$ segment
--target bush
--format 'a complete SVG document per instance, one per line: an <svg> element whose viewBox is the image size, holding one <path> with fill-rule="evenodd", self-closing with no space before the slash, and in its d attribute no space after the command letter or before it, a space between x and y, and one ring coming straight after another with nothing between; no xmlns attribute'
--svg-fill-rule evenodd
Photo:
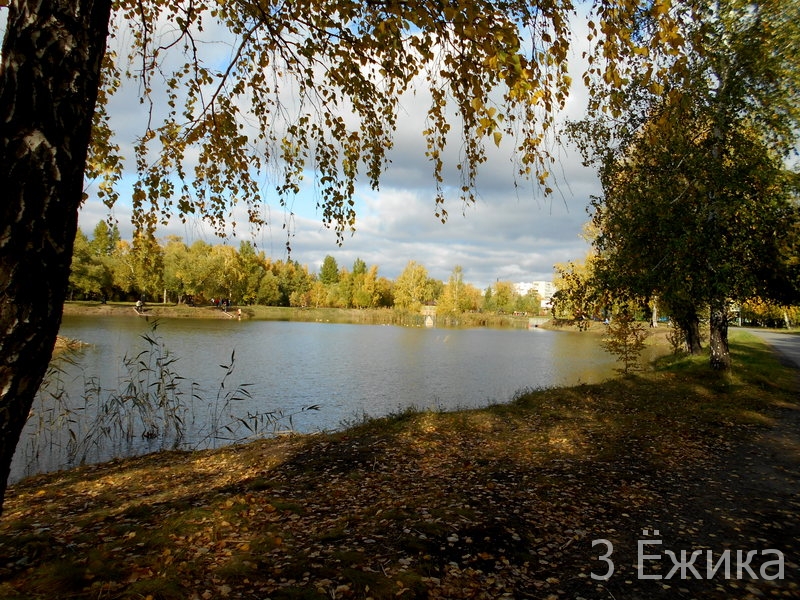
<svg viewBox="0 0 800 600"><path fill-rule="evenodd" d="M647 330L644 325L638 322L626 311L614 317L607 327L606 333L601 343L602 347L607 351L615 355L622 364L622 368L615 369L626 376L630 371L642 369L639 363L640 355L645 346L644 342L647 336Z"/></svg>

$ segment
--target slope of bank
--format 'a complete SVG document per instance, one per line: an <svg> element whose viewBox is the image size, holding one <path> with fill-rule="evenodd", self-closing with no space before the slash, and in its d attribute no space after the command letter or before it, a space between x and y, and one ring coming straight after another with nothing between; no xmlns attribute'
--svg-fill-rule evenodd
<svg viewBox="0 0 800 600"><path fill-rule="evenodd" d="M800 597L798 582L800 487L800 447L796 372L780 365L762 342L741 332L732 339L735 372L725 377L707 372L706 358L665 362L652 372L600 384L525 393L508 405L450 413L411 412L365 423L336 434L286 437L212 451L161 454L32 478L10 488L0 528L0 598L287 598L536 598L635 599ZM702 551L693 569L675 570L667 552ZM781 552L782 564L768 564L767 549ZM723 566L712 573L705 568L708 555ZM737 550L749 561L738 575ZM645 562L637 553L642 538L647 544Z"/></svg>

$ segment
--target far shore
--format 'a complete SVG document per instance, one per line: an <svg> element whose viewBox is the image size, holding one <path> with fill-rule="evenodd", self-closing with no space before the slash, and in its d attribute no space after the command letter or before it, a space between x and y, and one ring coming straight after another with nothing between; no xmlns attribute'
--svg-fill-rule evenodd
<svg viewBox="0 0 800 600"><path fill-rule="evenodd" d="M303 307L281 307L257 305L232 305L226 312L219 308L208 304L192 306L186 304L160 303L146 304L139 314L134 302L108 302L71 301L64 304L63 314L70 316L109 316L130 318L141 317L170 319L174 318L209 319L237 319L241 310L241 320L270 320L367 324L385 324L411 326L424 326L426 317L422 314L386 308L370 309L313 308ZM454 318L437 317L437 326L472 327L527 328L529 324L528 316L506 314L466 313Z"/></svg>
<svg viewBox="0 0 800 600"><path fill-rule="evenodd" d="M422 314L384 308L376 309L362 309L283 307L256 305L231 306L227 312L211 305L163 304L147 304L138 313L134 302L108 302L71 301L64 304L63 314L70 316L93 316L129 318L171 319L222 319L261 320L383 325L422 327L426 326L426 317ZM535 316L536 324L532 326L530 317L525 315L478 313L465 313L456 317L437 316L434 322L436 327L460 327L465 328L482 327L512 329L524 329L535 328L552 331L577 332L599 336L607 332L604 323L600 321L585 322L579 329L574 321L566 319L550 319L541 323L541 316ZM666 336L671 328L666 324L650 329L648 346L658 342L666 343Z"/></svg>

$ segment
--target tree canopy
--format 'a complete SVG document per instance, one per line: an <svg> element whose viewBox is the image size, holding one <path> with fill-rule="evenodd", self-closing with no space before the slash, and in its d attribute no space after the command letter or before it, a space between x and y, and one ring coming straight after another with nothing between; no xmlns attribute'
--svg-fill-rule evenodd
<svg viewBox="0 0 800 600"><path fill-rule="evenodd" d="M113 135L114 120L105 108L127 75L137 78L147 117L135 148L137 176L132 201L139 226L173 214L201 214L220 230L231 217L231 206L245 202L252 223L263 223L259 204L270 189L263 185L265 173L282 200L296 191L310 170L319 188L318 206L325 222L340 234L355 227L354 188L358 176L377 187L392 144L401 95L416 90L431 97L425 125L421 127L438 192L433 210L445 221L444 150L449 142L462 144L460 198L471 202L477 168L485 159L484 139L498 144L505 134L518 139L519 174L545 179L550 158L543 141L558 109L566 102L570 81L567 72L572 4L558 0L535 3L473 1L435 2L424 0L401 2L334 0L323 2L142 2L130 0L116 3L94 131L89 175L100 178L99 193L110 206L118 198L114 187L124 168L124 159ZM450 132L456 122L461 131Z"/></svg>
<svg viewBox="0 0 800 600"><path fill-rule="evenodd" d="M477 171L486 158L486 145L513 139L516 165L508 177L532 178L549 193L555 122L568 97L572 81L569 66L575 56L574 24L581 18L589 25L590 65L585 77L602 80L617 88L638 69L646 69L654 86L669 73L656 67L660 55L677 53L683 43L677 28L688 12L699 18L691 2L598 0L576 11L571 0L491 2L487 0L414 1L236 2L126 0L115 3L94 125L88 175L99 180L98 193L110 207L116 201L126 157L113 131L119 126L107 108L131 76L137 81L140 101L147 113L134 148L137 177L132 198L136 225L168 219L172 214L202 216L221 232L234 219L232 207L244 203L252 224L265 223L261 202L275 194L288 211L305 178L313 179L323 222L335 230L339 239L357 226L353 195L358 180L377 188L388 161L404 93L428 103L425 124L419 124L436 189L432 210L444 222L449 214L444 202L448 194L473 203ZM593 95L593 109L620 110L621 96L611 94ZM455 167L462 181L456 186L444 179L447 167ZM446 148L454 145L460 148L455 165L446 164ZM654 25L648 39L636 29L646 16Z"/></svg>
<svg viewBox="0 0 800 600"><path fill-rule="evenodd" d="M800 69L794 51L800 42L800 6L766 2L756 5L735 0L696 4L706 17L699 21L687 21L682 27L685 44L696 51L690 56L676 55L675 61L685 61L685 68L672 70L666 87L652 84L646 76L619 90L630 108L628 114L611 119L601 117L572 125L572 132L587 157L598 166L604 194L592 202L594 224L598 233L594 243L599 255L595 267L601 285L622 297L660 298L686 333L690 349L700 348L696 328L702 306L711 306L711 362L717 368L728 368L727 337L727 304L758 297L787 302L797 298L796 259L798 213L796 175L788 160L796 145L800 114Z"/></svg>

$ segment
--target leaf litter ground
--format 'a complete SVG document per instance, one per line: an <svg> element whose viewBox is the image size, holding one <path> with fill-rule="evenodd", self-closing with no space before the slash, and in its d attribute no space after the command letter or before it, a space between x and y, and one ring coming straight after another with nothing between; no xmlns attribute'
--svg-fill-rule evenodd
<svg viewBox="0 0 800 600"><path fill-rule="evenodd" d="M28 479L10 489L0 527L0 598L263 599L381 598L658 599L800 598L800 522L800 411L795 374L770 362L763 347L751 341L735 346L737 365L751 365L731 377L712 376L696 361L598 385L523 393L511 403L481 410L449 413L410 412L361 424L339 433L287 437L205 452L159 454ZM647 574L667 576L674 565L664 552L704 550L694 565L703 579L689 571L664 579L641 579L636 568L639 539L656 539L663 544L646 546L645 553L662 555L647 562ZM764 579L758 569L764 549L779 549L785 558L783 579ZM730 549L732 576L705 578L707 550L717 559ZM750 565L758 577L736 575L736 550L760 552ZM591 545L598 538L613 543L614 574L606 581L591 578L608 572L605 544Z"/></svg>

